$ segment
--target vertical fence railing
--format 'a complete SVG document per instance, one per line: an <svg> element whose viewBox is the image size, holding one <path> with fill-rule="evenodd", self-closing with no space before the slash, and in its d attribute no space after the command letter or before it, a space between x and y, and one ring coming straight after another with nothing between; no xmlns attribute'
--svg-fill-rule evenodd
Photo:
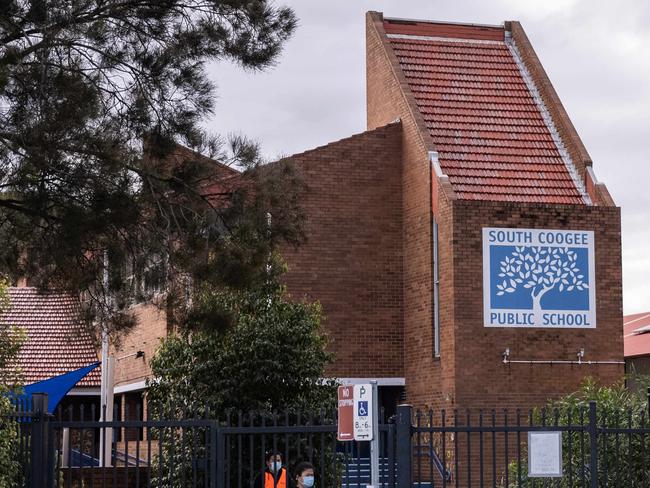
<svg viewBox="0 0 650 488"><path fill-rule="evenodd" d="M368 442L340 442L336 440L337 426L336 412L288 412L265 414L254 412L230 412L218 418L205 407L200 414L170 408L162 415L153 415L150 408L146 419L130 420L126 408L124 418L114 415L115 420L108 422L100 421L97 408L80 406L57 410L53 416L46 414L47 404L35 397L33 409L14 413L22 430L28 433L25 451L29 456L23 464L25 476L20 485L29 488L143 488L147 487L166 488L194 487L201 488L253 488L257 477L264 474L266 453L270 451L281 453L290 478L295 478L295 469L300 462L306 461L314 464L318 488L364 488L371 480L370 452ZM386 423L382 412L379 431L380 447L379 488L394 488L396 443L395 438L396 426ZM112 440L103 466L100 462L101 440L112 436ZM134 418L141 418L138 411Z"/></svg>
<svg viewBox="0 0 650 488"><path fill-rule="evenodd" d="M47 449L49 437L49 433L48 394L37 393L32 396L32 408L33 414L30 419L31 429L31 449L30 464L31 468L30 473L32 487L37 487L48 486L48 482L50 478L49 468L50 462Z"/></svg>
<svg viewBox="0 0 650 488"><path fill-rule="evenodd" d="M215 430L214 421L196 418L183 420L158 420L101 422L96 420L50 420L52 438L48 451L54 460L53 483L47 486L56 488L105 486L116 487L213 487L217 485L212 465L216 464L216 459L209 459L215 452L206 441ZM107 437L99 434L114 431L115 437L109 449L110 454L102 467L99 457L99 439Z"/></svg>
<svg viewBox="0 0 650 488"><path fill-rule="evenodd" d="M239 413L230 416L230 422L220 425L217 437L222 436L222 440L218 443L219 459L226 462L217 465L217 478L224 488L247 488L253 486L254 480L265 475L266 463L266 454L273 453L280 455L289 477L296 478L295 468L302 462L310 462L315 468L316 486L324 488L365 488L371 481L370 449L368 442L338 442L337 437L336 412L321 411L315 412L285 412L262 415L258 413ZM394 483L391 477L395 470L393 428L382 420L379 430L380 439L379 488L393 487Z"/></svg>
<svg viewBox="0 0 650 488"><path fill-rule="evenodd" d="M18 406L13 416L18 422L17 453L25 470L19 486L44 488L141 487L253 488L257 477L264 474L266 452L280 452L289 477L295 477L295 467L302 461L312 462L316 470L318 488L365 488L372 478L368 443L336 441L336 412L283 412L262 414L255 412L229 412L217 418L206 408L199 413L189 411L137 420L121 419L102 423L95 408L60 411L54 416L47 415L47 397L35 396L30 407ZM644 407L636 411L599 407L593 402L568 409L546 409L524 412L518 410L436 411L418 412L408 405L400 405L390 423L381 414L380 435L380 488L484 488L528 488L552 486L561 488L650 487L650 417ZM563 477L551 480L528 477L528 432L561 432ZM99 442L110 430L114 434L107 466L99 466Z"/></svg>
<svg viewBox="0 0 650 488"><path fill-rule="evenodd" d="M412 407L409 405L400 405L397 410L396 425L396 436L397 450L396 455L397 477L397 488L411 488L412 484L412 465L413 449L411 444L412 430Z"/></svg>
<svg viewBox="0 0 650 488"><path fill-rule="evenodd" d="M12 436L15 440L15 444L13 450L19 470L16 476L15 483L19 486L30 486L32 481L31 479L32 433L32 417L36 415L32 407L32 398L16 397L10 399L13 410L9 413L8 417L9 422L3 424L8 429L14 431L6 433L7 436ZM0 431L0 435L5 434Z"/></svg>
<svg viewBox="0 0 650 488"><path fill-rule="evenodd" d="M594 475L598 473L598 440L597 417L597 408L595 402L590 402L589 409L589 428L590 450L590 463L589 467L590 479L590 488L598 488L598 475ZM584 486L585 478L584 469L581 474L583 479L581 481Z"/></svg>
<svg viewBox="0 0 650 488"><path fill-rule="evenodd" d="M487 423L484 411L453 411L451 422L446 411L419 413L407 405L399 407L397 426L397 488L415 487L421 488L448 487L462 488L477 487L506 488L561 487L600 488L605 487L650 488L650 438L649 411L604 407L600 409L594 401L569 408L540 409L523 413L519 410L493 410ZM560 432L562 450L561 456L562 476L553 478L529 477L528 432ZM410 444L404 444L409 432Z"/></svg>

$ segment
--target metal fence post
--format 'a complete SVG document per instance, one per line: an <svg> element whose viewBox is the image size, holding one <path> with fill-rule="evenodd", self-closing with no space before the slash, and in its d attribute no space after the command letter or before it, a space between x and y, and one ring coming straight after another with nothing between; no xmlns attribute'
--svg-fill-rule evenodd
<svg viewBox="0 0 650 488"><path fill-rule="evenodd" d="M388 426L387 441L387 460L388 468L387 472L388 476L388 488L395 488L395 435L396 437L395 430L394 418L393 418Z"/></svg>
<svg viewBox="0 0 650 488"><path fill-rule="evenodd" d="M589 425L590 447L590 488L598 488L598 443L597 420L597 406L595 401L590 401L589 406Z"/></svg>
<svg viewBox="0 0 650 488"><path fill-rule="evenodd" d="M225 435L222 429L218 427L216 435L216 455L217 465L216 486L219 488L226 488L226 481L227 455L226 450Z"/></svg>
<svg viewBox="0 0 650 488"><path fill-rule="evenodd" d="M411 488L412 484L412 450L411 446L412 422L412 405L400 405L397 407L396 434L397 445L396 452L397 474L397 488Z"/></svg>
<svg viewBox="0 0 650 488"><path fill-rule="evenodd" d="M212 421L210 427L210 457L209 455L210 463L210 488L217 488L218 484L217 483L217 472L218 468L221 464L220 460L218 457L217 444L217 440L218 422Z"/></svg>
<svg viewBox="0 0 650 488"><path fill-rule="evenodd" d="M36 393L32 395L32 408L33 416L31 419L31 452L30 461L31 479L30 488L43 488L46 484L46 469L42 468L49 465L46 458L47 452L46 439L47 427L46 421L47 417L48 395L45 393Z"/></svg>

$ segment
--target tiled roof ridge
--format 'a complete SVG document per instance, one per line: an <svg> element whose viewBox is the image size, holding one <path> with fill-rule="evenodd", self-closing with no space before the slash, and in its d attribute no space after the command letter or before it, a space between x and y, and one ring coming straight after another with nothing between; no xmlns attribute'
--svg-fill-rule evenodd
<svg viewBox="0 0 650 488"><path fill-rule="evenodd" d="M493 25L438 21L388 18L382 18L382 22L385 27L386 34L404 34L430 36L452 37L477 39L496 40L504 40L505 24L497 25Z"/></svg>
<svg viewBox="0 0 650 488"><path fill-rule="evenodd" d="M505 42L506 45L510 51L531 94L558 150L576 187L581 194L585 204L591 205L592 201L588 194L584 183L580 177L571 157L564 144L560 136L556 126L525 64L514 41L511 37L507 36Z"/></svg>
<svg viewBox="0 0 650 488"><path fill-rule="evenodd" d="M30 293L35 293L41 295L56 295L68 297L75 298L72 294L61 290L51 289L45 289L33 286L15 286L13 287L9 287L9 291L12 293L23 293L21 292Z"/></svg>
<svg viewBox="0 0 650 488"><path fill-rule="evenodd" d="M404 18L396 17L388 17L384 16L383 19L386 22L401 24L429 24L442 26L445 25L451 26L474 27L479 28L504 29L504 23L496 24L488 24L467 22L449 21L443 21L427 19Z"/></svg>
<svg viewBox="0 0 650 488"><path fill-rule="evenodd" d="M501 45L505 42L497 40L477 39L454 37L431 36L407 34L401 34L391 33L386 35L390 39L399 39L418 40L442 42L452 42L476 44L494 44Z"/></svg>

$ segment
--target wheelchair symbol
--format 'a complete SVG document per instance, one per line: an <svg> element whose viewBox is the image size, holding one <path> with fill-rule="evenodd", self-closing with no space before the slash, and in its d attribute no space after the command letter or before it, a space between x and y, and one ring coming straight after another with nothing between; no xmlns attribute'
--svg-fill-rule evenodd
<svg viewBox="0 0 650 488"><path fill-rule="evenodd" d="M368 414L368 402L366 401L359 401L358 404L358 409L357 411L359 416L367 416Z"/></svg>

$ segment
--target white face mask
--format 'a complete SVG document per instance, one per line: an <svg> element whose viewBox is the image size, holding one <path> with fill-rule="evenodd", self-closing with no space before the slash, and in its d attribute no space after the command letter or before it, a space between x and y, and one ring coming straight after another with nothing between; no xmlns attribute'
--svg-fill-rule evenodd
<svg viewBox="0 0 650 488"><path fill-rule="evenodd" d="M270 470L275 473L279 472L282 468L282 462L280 461L276 461L271 463Z"/></svg>

